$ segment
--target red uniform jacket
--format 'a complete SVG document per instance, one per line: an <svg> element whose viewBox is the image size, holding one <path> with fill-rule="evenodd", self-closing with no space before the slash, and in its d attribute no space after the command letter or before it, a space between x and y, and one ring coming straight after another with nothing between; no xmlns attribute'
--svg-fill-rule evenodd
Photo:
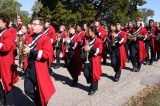
<svg viewBox="0 0 160 106"><path fill-rule="evenodd" d="M107 47L105 42L107 38L108 40L107 32L106 32L104 27L100 26L97 28L98 36L102 41L103 43L102 53L102 57L105 58L107 57L107 53L106 52L108 48Z"/></svg>
<svg viewBox="0 0 160 106"><path fill-rule="evenodd" d="M18 80L17 72L14 62L14 56L13 51L14 53L13 43L12 36L11 32L7 29L5 29L5 31L0 34L1 35L0 38L0 75L2 79L3 85L6 93L10 91L12 88L15 82L16 83Z"/></svg>
<svg viewBox="0 0 160 106"><path fill-rule="evenodd" d="M35 61L36 75L38 86L38 88L40 95L42 106L43 106L48 102L51 97L55 92L55 88L48 72L48 64L49 56L50 58L53 54L53 51L50 39L48 39L50 38L44 35L42 35L38 40L35 49L39 51L38 52L37 59ZM32 37L29 37L28 40L29 43L33 42L32 41Z"/></svg>
<svg viewBox="0 0 160 106"><path fill-rule="evenodd" d="M65 31L62 32L58 34L61 34L62 40L62 57L64 60L65 56L65 52L66 48L65 47L64 42L63 42L67 35L67 32Z"/></svg>
<svg viewBox="0 0 160 106"><path fill-rule="evenodd" d="M77 76L81 74L80 73L82 70L82 59L80 53L80 46L81 40L80 36L79 36L76 34L75 33L73 40L74 43L75 41L75 44L72 48L74 49L73 60L74 62L75 60L75 67L77 68L76 70L77 74L76 72Z"/></svg>
<svg viewBox="0 0 160 106"><path fill-rule="evenodd" d="M11 27L12 28L9 28L10 33L11 32L13 42L14 54L16 57L17 53L16 49L16 45L15 41L17 36L16 37L17 33L17 32L15 28Z"/></svg>
<svg viewBox="0 0 160 106"><path fill-rule="evenodd" d="M155 37L152 37L150 38L152 43L154 54L155 56L156 54L156 50L157 46L156 48L157 45L155 39ZM156 36L157 31L157 27L153 27L152 35ZM149 34L151 30L151 27L146 27L146 30L148 31L148 35ZM149 35L149 36L150 36L151 35Z"/></svg>
<svg viewBox="0 0 160 106"><path fill-rule="evenodd" d="M44 31L44 34L48 36L50 39L53 47L51 48L54 49L54 45L56 42L56 32L53 26L52 25L48 25L50 26ZM51 57L49 63L51 64L54 60L55 54L54 56L54 52L52 58Z"/></svg>
<svg viewBox="0 0 160 106"><path fill-rule="evenodd" d="M94 42L93 47L96 48L96 53L92 58L92 62L93 76L93 81L94 83L98 81L99 79L100 81L100 75L102 74L101 61L102 47L103 44L101 40L102 39L96 38Z"/></svg>
<svg viewBox="0 0 160 106"><path fill-rule="evenodd" d="M137 42L139 46L138 52L139 50L138 58L139 56L139 62L141 62L147 57L147 53L145 48L144 41L143 39L138 39ZM144 35L147 36L147 32L145 28L141 27L140 31L139 35L140 33L140 36ZM136 32L138 30L136 29L138 28L134 27L131 32L132 33Z"/></svg>
<svg viewBox="0 0 160 106"><path fill-rule="evenodd" d="M125 44L127 40L125 39L127 39L127 35L126 32L125 32L121 30L120 34L119 34L121 38L124 38L124 40L122 44L121 44L119 48L120 52L120 69L124 68L126 66L125 61L126 63L126 57L127 59L126 54L125 47L124 46L124 42Z"/></svg>
<svg viewBox="0 0 160 106"><path fill-rule="evenodd" d="M80 36L81 40L84 40L85 38L85 33L86 32L82 31L77 34Z"/></svg>

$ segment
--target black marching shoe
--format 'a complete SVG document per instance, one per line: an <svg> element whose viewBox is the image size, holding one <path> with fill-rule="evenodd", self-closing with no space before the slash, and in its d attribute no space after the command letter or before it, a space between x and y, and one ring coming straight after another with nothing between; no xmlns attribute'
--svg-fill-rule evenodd
<svg viewBox="0 0 160 106"><path fill-rule="evenodd" d="M119 78L118 77L114 77L113 80L114 82L118 82L119 80Z"/></svg>
<svg viewBox="0 0 160 106"><path fill-rule="evenodd" d="M49 70L49 73L52 77L54 74L54 73L51 68L47 69Z"/></svg>
<svg viewBox="0 0 160 106"><path fill-rule="evenodd" d="M132 72L137 72L137 68L135 67L133 67Z"/></svg>
<svg viewBox="0 0 160 106"><path fill-rule="evenodd" d="M4 101L5 100L1 100L0 102L0 106L5 106Z"/></svg>
<svg viewBox="0 0 160 106"><path fill-rule="evenodd" d="M134 72L139 72L140 70L140 68L136 68L138 69Z"/></svg>
<svg viewBox="0 0 160 106"><path fill-rule="evenodd" d="M91 95L95 94L96 91L90 90L88 94L88 95L93 96Z"/></svg>
<svg viewBox="0 0 160 106"><path fill-rule="evenodd" d="M76 87L78 83L78 81L77 80L73 80L72 85L70 86L75 87Z"/></svg>

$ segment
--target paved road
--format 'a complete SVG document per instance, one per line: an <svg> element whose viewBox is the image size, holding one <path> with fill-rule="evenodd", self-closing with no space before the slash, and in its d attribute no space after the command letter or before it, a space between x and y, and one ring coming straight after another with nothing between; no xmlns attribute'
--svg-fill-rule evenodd
<svg viewBox="0 0 160 106"><path fill-rule="evenodd" d="M68 72L65 68L62 67L58 69L54 70L55 72L54 76L52 76L52 79L56 88L56 92L51 99L48 104L48 106L119 106L121 105L128 100L131 96L135 95L141 90L146 87L147 83L144 83L144 80L148 77L156 75L156 76L159 75L160 77L160 61L158 62L154 62L152 66L144 65L142 67L140 72L131 72L128 67L132 68L131 63L127 63L127 67L126 68L122 70L122 74L121 78L119 82L114 82L110 79L114 76L114 72L110 65L108 59L108 64L102 66L103 72L103 73L99 82L99 89L96 93L95 95L91 96L88 95L88 86L82 72L79 78L79 82L77 87L72 87L70 86L71 82L71 78ZM34 106L33 102L30 100L28 98L23 92L23 80L21 80L16 84L15 91L15 96L16 106ZM19 75L21 75L21 72L19 68Z"/></svg>

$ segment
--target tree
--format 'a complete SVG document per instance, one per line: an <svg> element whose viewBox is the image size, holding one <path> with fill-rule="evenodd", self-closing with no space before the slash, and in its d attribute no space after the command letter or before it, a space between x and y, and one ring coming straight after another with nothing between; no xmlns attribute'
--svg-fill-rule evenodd
<svg viewBox="0 0 160 106"><path fill-rule="evenodd" d="M127 18L128 16L130 20L133 20L137 17L142 17L142 13L141 15L139 8L138 10L138 5L139 7L147 3L146 0L129 0L129 6L127 16Z"/></svg>
<svg viewBox="0 0 160 106"><path fill-rule="evenodd" d="M33 7L32 8L33 13L32 17L37 17L40 10L43 6L41 2L40 1L36 1Z"/></svg>
<svg viewBox="0 0 160 106"><path fill-rule="evenodd" d="M18 10L21 6L21 4L16 1L12 0L0 0L0 12L3 13L10 15L12 18L16 18L16 7Z"/></svg>
<svg viewBox="0 0 160 106"><path fill-rule="evenodd" d="M109 24L111 24L115 23L115 21L121 21L124 26L128 20L133 20L137 17L142 17L143 15L139 8L137 7L144 5L146 2L146 0L38 0L44 5L42 6L46 9L41 9L40 13L39 11L40 16L42 16L42 13L53 15L54 18L49 18L55 22L52 22L58 24L60 21L60 23L65 22L67 23L72 22L81 22L79 21L86 22L84 21L88 22L94 19L95 18L100 17L101 19ZM63 18L63 19L61 18L62 16ZM44 14L43 16L45 16ZM60 3L62 4L59 4ZM61 19L58 19L59 18Z"/></svg>
<svg viewBox="0 0 160 106"><path fill-rule="evenodd" d="M56 5L54 4L55 5L54 9L52 9L54 8L49 6L52 5L47 3L49 5L44 4L40 11L38 15L47 19L53 24L56 26L58 26L60 24L67 24L74 23L85 22L89 22L93 20L96 14L96 11L92 3L79 4L79 3L76 5L76 2L75 4L71 2L68 2L73 4L71 5L66 2L68 1L65 2L62 0L64 2L60 2L62 1L60 0L57 2L57 0L55 0L54 3L58 3ZM42 3L46 3L47 2L42 0L41 1ZM77 6L78 5L79 6L78 8L74 7Z"/></svg>
<svg viewBox="0 0 160 106"><path fill-rule="evenodd" d="M22 5L18 2L14 0L0 0L0 13L4 13L9 15L14 21L15 19L15 24L16 22L16 14L17 16L16 12L18 12L15 10L19 10L18 11L23 23L26 24L29 22L30 18L29 17L29 13L26 11L20 10L20 9Z"/></svg>
<svg viewBox="0 0 160 106"><path fill-rule="evenodd" d="M147 22L147 18L149 17L153 17L154 15L154 11L150 9L144 8L140 9L140 10L142 14L142 20L143 18L144 22Z"/></svg>

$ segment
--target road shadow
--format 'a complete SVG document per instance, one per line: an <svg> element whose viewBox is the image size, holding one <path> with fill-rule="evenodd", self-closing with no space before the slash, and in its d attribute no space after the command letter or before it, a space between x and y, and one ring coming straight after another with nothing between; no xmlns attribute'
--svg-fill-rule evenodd
<svg viewBox="0 0 160 106"><path fill-rule="evenodd" d="M59 81L63 83L64 84L66 84L70 86L71 88L72 86L72 80L69 78L65 76L58 74L54 72L55 73L51 76L57 81ZM77 85L76 87L75 85L75 87L83 90L87 92L88 92L89 87L82 84L78 82Z"/></svg>
<svg viewBox="0 0 160 106"><path fill-rule="evenodd" d="M104 64L103 63L103 62L100 63L104 66L111 66L111 63L108 63L108 62Z"/></svg>
<svg viewBox="0 0 160 106"><path fill-rule="evenodd" d="M57 65L57 63L52 63L51 66L52 68L53 66L54 70ZM60 63L60 67L66 68L65 64L64 63Z"/></svg>
<svg viewBox="0 0 160 106"><path fill-rule="evenodd" d="M13 99L15 103L15 106L35 106L34 103L35 102L33 102L23 93L21 89L15 86L13 88Z"/></svg>
<svg viewBox="0 0 160 106"><path fill-rule="evenodd" d="M132 68L128 67L125 67L122 69L132 71Z"/></svg>
<svg viewBox="0 0 160 106"><path fill-rule="evenodd" d="M113 79L114 77L109 75L105 73L103 73L102 72L101 77L105 77L113 81Z"/></svg>

